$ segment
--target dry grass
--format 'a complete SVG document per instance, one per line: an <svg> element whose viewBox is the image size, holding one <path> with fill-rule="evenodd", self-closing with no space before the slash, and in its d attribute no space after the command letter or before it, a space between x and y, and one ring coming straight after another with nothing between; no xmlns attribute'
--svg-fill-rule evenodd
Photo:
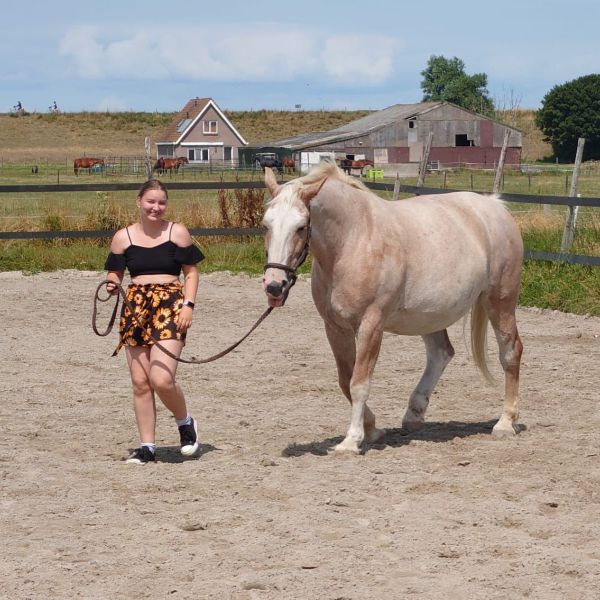
<svg viewBox="0 0 600 600"><path fill-rule="evenodd" d="M44 114L31 114L24 116L12 116L0 113L0 161L11 162L59 163L64 161L66 166L70 165L73 158L80 156L141 156L144 152L144 138L149 135L153 143L158 139L172 118L173 113L67 113L58 115ZM308 132L329 130L369 114L369 111L225 111L226 115L251 145ZM523 160L528 162L541 159L550 154L550 146L543 141L541 132L534 125L534 110L499 112L498 119L523 130Z"/></svg>

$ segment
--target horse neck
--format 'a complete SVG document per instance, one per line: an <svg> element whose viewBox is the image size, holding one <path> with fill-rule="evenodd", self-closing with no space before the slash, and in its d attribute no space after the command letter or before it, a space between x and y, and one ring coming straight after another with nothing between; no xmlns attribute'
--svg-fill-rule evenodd
<svg viewBox="0 0 600 600"><path fill-rule="evenodd" d="M339 258L345 246L352 243L357 232L366 230L370 221L368 203L359 198L348 198L352 194L360 195L359 191L342 183L336 182L336 186L325 186L318 195L313 198L310 204L311 222L311 252L314 258L323 268L332 267Z"/></svg>

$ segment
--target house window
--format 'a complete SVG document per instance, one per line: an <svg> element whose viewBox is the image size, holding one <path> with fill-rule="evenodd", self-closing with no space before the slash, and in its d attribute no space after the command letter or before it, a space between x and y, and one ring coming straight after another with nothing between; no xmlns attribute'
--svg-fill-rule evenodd
<svg viewBox="0 0 600 600"><path fill-rule="evenodd" d="M410 120L408 125L409 129L411 129L415 128L415 122L414 120Z"/></svg>
<svg viewBox="0 0 600 600"><path fill-rule="evenodd" d="M205 162L209 162L209 148L188 148L188 161Z"/></svg>
<svg viewBox="0 0 600 600"><path fill-rule="evenodd" d="M204 120L203 123L203 133L207 135L217 135L218 133L217 121L215 120Z"/></svg>
<svg viewBox="0 0 600 600"><path fill-rule="evenodd" d="M226 161L231 161L232 159L232 147L228 146L224 146L223 151L223 160Z"/></svg>
<svg viewBox="0 0 600 600"><path fill-rule="evenodd" d="M473 146L474 144L472 140L469 140L467 134L456 134L455 137L455 146L457 147L468 146Z"/></svg>

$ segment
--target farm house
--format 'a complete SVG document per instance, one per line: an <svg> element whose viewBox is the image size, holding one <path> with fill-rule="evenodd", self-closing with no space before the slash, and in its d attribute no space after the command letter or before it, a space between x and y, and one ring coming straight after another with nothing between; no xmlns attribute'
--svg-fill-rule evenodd
<svg viewBox="0 0 600 600"><path fill-rule="evenodd" d="M181 111L177 114L161 137L160 141L156 142L157 158L173 158L184 157L188 159L189 164L226 166L237 164L239 148L246 146L247 142L223 113L211 98L196 98L188 101Z"/></svg>
<svg viewBox="0 0 600 600"><path fill-rule="evenodd" d="M518 167L521 159L522 135L520 131L494 120L447 102L424 102L415 104L399 104L371 114L330 131L305 134L286 139L271 141L261 146L246 147L240 155L240 159L251 165L253 156L268 150L280 156L292 156L304 171L322 158L349 159L355 160L366 159L373 161L376 167L391 173L412 174L418 169L430 131L433 135L429 157L429 165L442 168L469 166L484 168L494 168L498 162L506 129L511 131L505 158L505 167Z"/></svg>

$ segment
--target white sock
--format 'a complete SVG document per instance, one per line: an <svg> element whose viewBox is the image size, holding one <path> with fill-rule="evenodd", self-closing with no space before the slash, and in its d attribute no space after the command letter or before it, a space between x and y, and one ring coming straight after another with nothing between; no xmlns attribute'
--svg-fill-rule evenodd
<svg viewBox="0 0 600 600"><path fill-rule="evenodd" d="M154 443L141 443L141 447L145 447L149 449L153 454L155 454L156 446L156 444Z"/></svg>
<svg viewBox="0 0 600 600"><path fill-rule="evenodd" d="M191 424L192 419L188 412L185 418L180 420L176 419L176 423L178 427L179 427Z"/></svg>

